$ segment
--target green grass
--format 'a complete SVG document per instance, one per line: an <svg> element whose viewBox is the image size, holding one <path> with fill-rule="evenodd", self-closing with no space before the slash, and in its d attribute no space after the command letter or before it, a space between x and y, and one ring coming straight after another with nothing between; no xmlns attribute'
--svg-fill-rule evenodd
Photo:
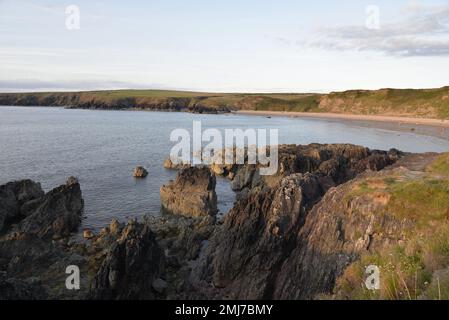
<svg viewBox="0 0 449 320"><path fill-rule="evenodd" d="M441 220L445 219L449 208L449 180L443 179L423 178L423 179L405 182L396 183L390 186L387 190L391 194L391 198L387 207L386 211L401 219L405 218L414 220L419 226L428 226L430 222L437 220Z"/></svg>
<svg viewBox="0 0 449 320"><path fill-rule="evenodd" d="M444 175L449 175L449 153L446 153L441 155L426 168L426 171L433 173Z"/></svg>
<svg viewBox="0 0 449 320"><path fill-rule="evenodd" d="M393 218L397 221L399 234L393 235L404 240L392 241L390 245L385 244L378 249L362 252L358 260L350 265L337 281L335 292L337 298L348 299L372 299L411 300L423 298L430 299L449 299L449 272L441 274L441 270L449 270L449 225L447 218L449 207L449 178L440 174L446 172L448 155L444 154L435 160L425 174L416 176L388 176L381 179L368 179L358 183L349 191L345 201L352 201L360 197L368 197L378 194L388 195L388 201L372 214ZM381 288L377 291L371 291L365 288L364 282L367 276L365 270L368 265L377 265L380 269ZM383 233L383 228L375 228L377 233Z"/></svg>
<svg viewBox="0 0 449 320"><path fill-rule="evenodd" d="M326 112L352 114L387 115L419 117L449 119L449 86L437 89L416 90L412 89L385 89L372 91L364 90L354 90L342 92L335 92L328 94L294 93L265 93L261 94L249 93L217 93L165 90L116 90L73 92L59 92L0 94L0 102L7 96L21 105L27 101L53 101L55 105L67 101L77 101L82 102L89 101L104 102L108 105L123 101L129 101L137 105L142 104L162 103L168 100L181 98L190 99L192 103L212 108L219 107L225 107L235 110L247 110L301 112Z"/></svg>

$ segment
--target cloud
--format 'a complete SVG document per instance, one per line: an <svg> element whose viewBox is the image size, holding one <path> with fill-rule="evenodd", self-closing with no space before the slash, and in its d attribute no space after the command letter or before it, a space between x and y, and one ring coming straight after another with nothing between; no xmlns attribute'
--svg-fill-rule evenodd
<svg viewBox="0 0 449 320"><path fill-rule="evenodd" d="M393 23L382 23L382 15L380 15L380 24L379 29L371 29L364 26L343 26L332 28L324 28L319 30L315 35L315 40L299 42L297 43L302 46L319 48L327 50L336 50L343 51L350 50L380 52L387 55L407 57L414 56L445 56L449 55L449 6L432 8L419 6L408 6L404 12L406 18L401 21Z"/></svg>

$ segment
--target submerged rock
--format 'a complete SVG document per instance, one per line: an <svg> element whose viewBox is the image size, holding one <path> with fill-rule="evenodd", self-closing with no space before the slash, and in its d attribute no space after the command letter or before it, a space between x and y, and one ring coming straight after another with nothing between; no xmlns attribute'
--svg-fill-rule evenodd
<svg viewBox="0 0 449 320"><path fill-rule="evenodd" d="M180 171L174 181L170 181L169 185L163 185L160 189L161 204L164 211L172 214L190 217L215 216L217 212L217 196L215 191L216 179L207 167L190 167Z"/></svg>

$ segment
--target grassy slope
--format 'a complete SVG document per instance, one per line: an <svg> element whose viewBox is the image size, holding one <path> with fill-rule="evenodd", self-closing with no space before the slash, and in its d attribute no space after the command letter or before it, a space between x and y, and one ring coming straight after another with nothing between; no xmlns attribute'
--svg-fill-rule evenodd
<svg viewBox="0 0 449 320"><path fill-rule="evenodd" d="M353 199L364 196L376 196L383 195L383 199L389 199L382 211L376 213L395 217L401 221L412 221L413 227L403 233L404 240L399 244L388 247L383 252L374 252L363 254L358 261L350 265L345 272L337 281L338 298L355 299L402 299L406 300L421 299L449 299L449 178L449 154L443 154L429 165L423 174L412 173L388 176L382 181L366 180L356 187L356 192L347 196ZM363 284L366 278L365 269L369 265L379 266L381 273L381 289L377 291L368 291Z"/></svg>
<svg viewBox="0 0 449 320"><path fill-rule="evenodd" d="M445 88L416 90L408 89L384 89L375 91L357 90L338 92L323 95L319 94L254 94L210 93L179 91L153 90L125 90L55 93L34 93L0 94L0 100L7 95L19 101L32 97L40 101L51 98L55 101L64 101L61 97L70 97L69 101L90 102L88 101L103 102L110 105L124 101L129 101L137 106L146 104L161 103L174 99L188 99L193 103L198 103L208 108L225 108L239 110L282 111L311 112L327 112L353 114L406 116L432 118L449 119L449 86Z"/></svg>

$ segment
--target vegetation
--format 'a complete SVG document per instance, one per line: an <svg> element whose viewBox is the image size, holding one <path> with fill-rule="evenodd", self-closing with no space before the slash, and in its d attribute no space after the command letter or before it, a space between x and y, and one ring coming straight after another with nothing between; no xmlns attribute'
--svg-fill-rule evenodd
<svg viewBox="0 0 449 320"><path fill-rule="evenodd" d="M338 279L335 292L338 298L355 299L390 299L394 300L435 299L449 299L449 179L441 173L447 174L448 162L448 153L436 159L428 168L426 173L389 176L382 179L366 179L356 184L346 198L347 201L361 197L378 197L382 194L382 199L388 199L374 214L388 216L408 227L402 228L403 240L378 250L368 251L346 269L343 275ZM381 273L380 279L381 283L380 290L374 291L366 289L364 282L367 276L364 271L369 264L379 266ZM381 228L376 232L383 232Z"/></svg>
<svg viewBox="0 0 449 320"><path fill-rule="evenodd" d="M427 171L429 172L438 174L443 175L449 175L449 153L445 153L445 154L440 155L436 160L427 167Z"/></svg>
<svg viewBox="0 0 449 320"><path fill-rule="evenodd" d="M421 90L407 89L385 89L373 91L361 90L356 90L326 94L274 94L212 93L181 91L159 90L119 90L105 91L26 93L0 94L0 105L47 105L81 107L92 106L98 108L135 108L156 109L165 104L171 106L181 103L179 110L200 104L205 111L222 110L247 110L301 112L326 112L350 114L407 116L432 118L449 119L449 86L437 89L425 89Z"/></svg>

